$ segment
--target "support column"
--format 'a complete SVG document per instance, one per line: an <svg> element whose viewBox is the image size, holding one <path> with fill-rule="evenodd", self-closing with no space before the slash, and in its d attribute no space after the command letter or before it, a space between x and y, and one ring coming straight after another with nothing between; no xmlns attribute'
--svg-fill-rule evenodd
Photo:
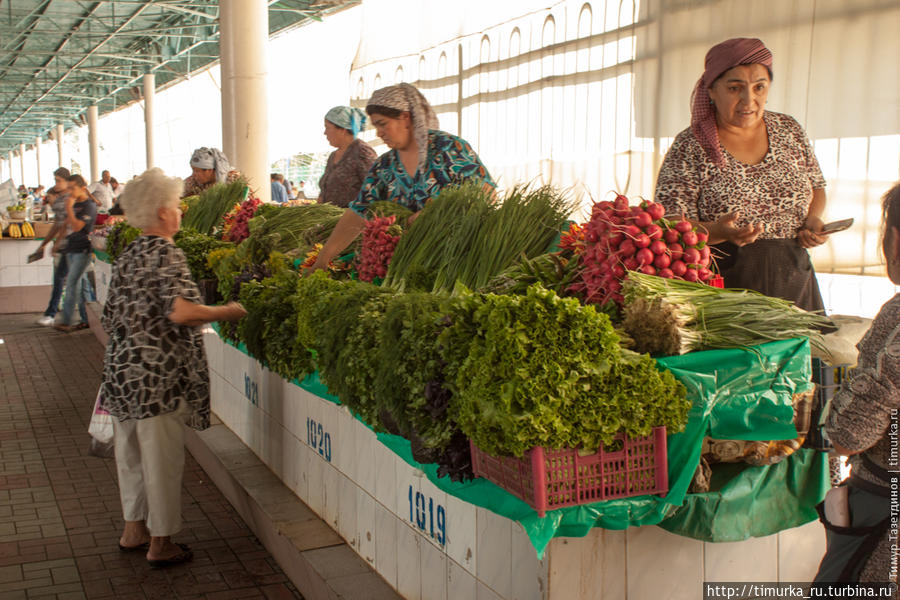
<svg viewBox="0 0 900 600"><path fill-rule="evenodd" d="M231 11L220 9L219 19L220 27L219 47L220 57L221 103L222 125L222 150L230 160L235 160L234 105L234 90L231 85L233 74L233 62L232 35L227 35L223 32L232 30Z"/></svg>
<svg viewBox="0 0 900 600"><path fill-rule="evenodd" d="M12 150L9 150L7 155L8 171L8 179L13 179L13 158L14 154Z"/></svg>
<svg viewBox="0 0 900 600"><path fill-rule="evenodd" d="M99 170L99 150L98 127L98 109L97 105L90 105L87 111L90 165L90 179L86 182L89 184L99 180L100 171Z"/></svg>
<svg viewBox="0 0 900 600"><path fill-rule="evenodd" d="M60 123L56 125L56 136L58 155L58 167L64 167L64 144L63 140L64 136L64 125Z"/></svg>
<svg viewBox="0 0 900 600"><path fill-rule="evenodd" d="M146 170L155 166L155 160L153 142L153 137L154 117L153 112L155 93L155 75L152 73L148 73L143 76L144 118L145 116L145 137L146 159Z"/></svg>
<svg viewBox="0 0 900 600"><path fill-rule="evenodd" d="M268 0L220 0L220 16L224 17L220 25L220 38L225 40L226 47L230 45L231 70L226 66L224 70L230 83L223 85L223 94L232 93L234 121L234 153L229 158L234 166L246 176L251 187L263 202L271 201L271 190L269 176L267 94Z"/></svg>
<svg viewBox="0 0 900 600"><path fill-rule="evenodd" d="M21 178L20 185L27 185L25 182L25 167L24 163L25 157L26 146L23 142L20 145L19 158L20 156L20 166Z"/></svg>
<svg viewBox="0 0 900 600"><path fill-rule="evenodd" d="M37 170L37 186L41 186L41 156L40 152L42 141L42 139L39 135L35 140L35 154Z"/></svg>

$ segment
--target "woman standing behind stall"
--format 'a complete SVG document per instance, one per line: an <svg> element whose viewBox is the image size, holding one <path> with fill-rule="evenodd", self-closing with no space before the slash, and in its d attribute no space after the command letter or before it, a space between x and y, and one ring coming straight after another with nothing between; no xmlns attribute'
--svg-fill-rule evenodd
<svg viewBox="0 0 900 600"><path fill-rule="evenodd" d="M475 152L465 140L437 129L438 120L430 104L414 86L404 83L375 90L366 108L378 135L391 150L380 156L374 163L364 181L358 195L341 218L310 270L322 269L354 240L364 227L366 211L372 202L381 200L399 203L416 213L437 196L443 188L472 179L483 181L487 185L494 186L493 180Z"/></svg>
<svg viewBox="0 0 900 600"><path fill-rule="evenodd" d="M873 321L870 329L858 345L859 353L857 366L834 396L826 422L826 430L835 449L839 454L851 457L852 472L847 484L847 497L842 501L849 518L846 527L835 528L833 523L826 522L828 547L816 577L816 582L887 582L891 580L892 541L889 537L891 490L897 483L896 440L900 399L900 293L885 304ZM900 184L896 184L885 196L883 203L883 235L882 250L886 259L888 276L894 284L900 285ZM827 507L822 517L826 521Z"/></svg>
<svg viewBox="0 0 900 600"><path fill-rule="evenodd" d="M360 109L347 106L336 106L327 112L325 116L324 133L330 145L337 149L328 157L324 173L319 181L320 190L318 203L327 203L347 209L351 201L355 200L366 176L377 156L375 152L368 144L357 138L358 133L364 128L367 118L365 113Z"/></svg>
<svg viewBox="0 0 900 600"><path fill-rule="evenodd" d="M693 90L691 126L679 134L665 157L657 182L656 197L670 215L682 215L708 229L710 243L717 244L729 257L719 261L726 287L747 288L792 301L805 310L823 310L823 303L807 249L825 243L822 217L826 205L825 181L804 129L790 116L764 110L772 78L772 54L759 39L735 38L716 45L706 54L706 69Z"/></svg>
<svg viewBox="0 0 900 600"><path fill-rule="evenodd" d="M130 181L120 201L130 224L144 231L116 260L101 323L109 338L105 353L101 391L102 407L115 417L115 455L125 526L119 542L119 550L145 553L150 567L163 567L189 561L193 555L188 546L173 543L170 538L181 529L181 485L184 461L183 428L185 421L199 430L209 427L210 412L209 379L202 334L197 326L213 321L238 320L246 313L240 305L205 306L188 268L184 254L172 241L181 224L180 198L184 181L167 176L157 167Z"/></svg>

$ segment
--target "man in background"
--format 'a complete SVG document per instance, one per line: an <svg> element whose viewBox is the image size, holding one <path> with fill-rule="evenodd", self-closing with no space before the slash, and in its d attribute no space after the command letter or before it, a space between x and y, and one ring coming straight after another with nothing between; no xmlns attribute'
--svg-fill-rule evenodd
<svg viewBox="0 0 900 600"><path fill-rule="evenodd" d="M88 191L93 198L99 209L107 211L112 207L114 196L114 191L111 182L110 171L104 170L101 175L101 180L93 183L88 187Z"/></svg>
<svg viewBox="0 0 900 600"><path fill-rule="evenodd" d="M285 188L279 179L279 174L275 173L271 173L270 180L271 178L271 201L277 203L282 204L287 201L287 193Z"/></svg>

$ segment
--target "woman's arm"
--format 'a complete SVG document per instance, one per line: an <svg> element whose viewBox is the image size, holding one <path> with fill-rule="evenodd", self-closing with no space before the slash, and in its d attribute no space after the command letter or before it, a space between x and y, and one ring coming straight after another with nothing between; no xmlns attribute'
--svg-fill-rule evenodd
<svg viewBox="0 0 900 600"><path fill-rule="evenodd" d="M700 228L707 231L709 235L708 243L712 244L716 244L724 242L730 242L738 246L743 246L754 242L763 231L762 225L751 223L743 227L736 227L734 223L738 220L739 215L735 213L730 213L713 222L706 222L693 219L688 219L691 223Z"/></svg>
<svg viewBox="0 0 900 600"><path fill-rule="evenodd" d="M309 268L309 272L327 268L330 262L352 243L365 226L365 220L351 209L346 209L320 252L314 264Z"/></svg>
<svg viewBox="0 0 900 600"><path fill-rule="evenodd" d="M76 218L74 211L75 200L70 196L66 201L66 224L75 232L80 231L85 226L84 222Z"/></svg>
<svg viewBox="0 0 900 600"><path fill-rule="evenodd" d="M216 321L236 321L246 315L246 311L239 303L233 302L220 306L209 306L191 302L180 296L174 299L173 308L168 317L171 321L179 325L193 327Z"/></svg>

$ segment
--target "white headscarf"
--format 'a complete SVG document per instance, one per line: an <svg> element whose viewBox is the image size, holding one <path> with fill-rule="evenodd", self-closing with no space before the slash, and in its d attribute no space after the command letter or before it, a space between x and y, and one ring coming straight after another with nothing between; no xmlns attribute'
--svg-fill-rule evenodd
<svg viewBox="0 0 900 600"><path fill-rule="evenodd" d="M215 169L216 183L222 183L226 182L228 173L233 170L226 156L220 150L213 148L201 147L194 151L190 161L190 166L201 169Z"/></svg>
<svg viewBox="0 0 900 600"><path fill-rule="evenodd" d="M418 148L418 156L417 171L422 170L427 160L428 142L428 130L433 129L438 129L439 125L435 112L427 100L418 89L407 83L381 88L374 92L367 104L367 113L370 109L380 106L410 113L415 140Z"/></svg>

